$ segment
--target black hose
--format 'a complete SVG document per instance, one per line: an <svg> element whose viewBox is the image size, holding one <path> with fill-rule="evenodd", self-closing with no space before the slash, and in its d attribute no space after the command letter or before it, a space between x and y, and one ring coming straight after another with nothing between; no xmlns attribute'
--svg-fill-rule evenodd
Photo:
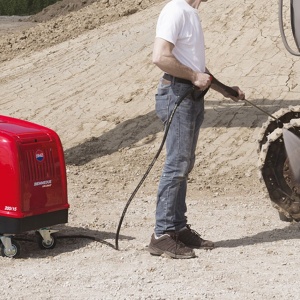
<svg viewBox="0 0 300 300"><path fill-rule="evenodd" d="M96 241L96 237L84 235L55 235L55 238L58 239L71 238L75 238L90 239ZM14 239L20 241L35 242L35 239L33 238L29 239L31 238L15 237L14 238Z"/></svg>
<svg viewBox="0 0 300 300"><path fill-rule="evenodd" d="M178 99L175 104L175 106L168 119L164 134L163 139L159 148L155 156L149 166L147 170L138 184L128 200L123 210L118 226L116 234L115 243L115 247L117 251L118 249L118 243L119 235L123 220L125 216L127 210L131 202L139 189L143 183L150 172L152 168L160 154L165 142L173 117L178 107L183 100L190 94L194 91L195 88L196 87L192 86L186 90ZM207 91L206 89L205 94Z"/></svg>
<svg viewBox="0 0 300 300"><path fill-rule="evenodd" d="M56 238L58 239L73 238L88 239L96 241L96 237L86 235L82 235L78 234L79 235L57 235Z"/></svg>

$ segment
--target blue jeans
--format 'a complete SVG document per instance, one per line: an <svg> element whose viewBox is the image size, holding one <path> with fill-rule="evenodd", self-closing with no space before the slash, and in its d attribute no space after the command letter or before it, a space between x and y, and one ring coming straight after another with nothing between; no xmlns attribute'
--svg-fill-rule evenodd
<svg viewBox="0 0 300 300"><path fill-rule="evenodd" d="M156 235L160 235L167 231L178 231L187 225L187 219L185 215L187 210L186 202L187 182L188 175L194 167L195 159L195 151L199 134L200 128L204 118L204 99L195 93L184 99L178 107L171 123L166 140L166 159L158 189L156 212L156 220L155 231ZM157 115L166 125L168 118L174 109L175 103L179 96L183 94L191 85L176 82L173 83L161 78L158 87L157 94L155 95L156 103L156 111Z"/></svg>

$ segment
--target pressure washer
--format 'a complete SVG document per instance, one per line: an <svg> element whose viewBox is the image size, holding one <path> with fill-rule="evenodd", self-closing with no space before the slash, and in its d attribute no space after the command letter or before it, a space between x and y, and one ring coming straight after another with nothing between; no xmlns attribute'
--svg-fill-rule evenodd
<svg viewBox="0 0 300 300"><path fill-rule="evenodd" d="M1 255L12 258L20 256L20 246L16 240L15 235L29 231L35 230L37 235L37 243L41 249L53 249L56 244L56 238L54 234L58 230L51 230L47 227L58 224L64 224L68 222L68 213L69 205L67 197L67 185L66 172L63 149L60 139L56 132L50 129L27 121L5 116L0 116L0 182L1 192L0 215L0 249Z"/></svg>

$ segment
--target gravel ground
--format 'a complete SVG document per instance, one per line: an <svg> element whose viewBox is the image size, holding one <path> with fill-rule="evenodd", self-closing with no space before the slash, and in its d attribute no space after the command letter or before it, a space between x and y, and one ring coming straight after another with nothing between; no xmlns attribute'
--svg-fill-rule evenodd
<svg viewBox="0 0 300 300"><path fill-rule="evenodd" d="M197 258L188 260L176 260L165 257L152 257L146 249L153 231L156 191L164 157L162 153L127 211L120 234L119 251L115 249L116 230L125 204L159 148L163 134L163 127L155 115L153 99L160 71L151 64L151 55L156 21L164 1L95 1L78 10L81 1L63 1L37 15L19 21L18 17L0 19L0 59L1 63L0 92L2 114L28 120L54 129L61 138L65 153L68 182L68 195L70 206L68 223L54 226L58 230L56 247L51 250L40 250L34 240L34 232L27 232L17 237L21 246L20 259L0 258L0 266L6 273L1 279L2 292L1 299L244 299L298 299L298 273L295 267L300 258L298 249L300 235L299 224L281 222L258 176L258 136L267 117L260 111L242 102L234 103L213 92L206 95L206 111L198 146L196 166L189 178L188 203L188 221L205 238L215 241L217 248L211 251L196 250ZM223 83L240 86L246 93L247 99L272 113L282 108L299 104L300 89L299 85L300 65L298 59L289 55L283 48L277 22L277 5L265 0L224 3L220 0L200 4L200 9L206 40L208 67Z"/></svg>

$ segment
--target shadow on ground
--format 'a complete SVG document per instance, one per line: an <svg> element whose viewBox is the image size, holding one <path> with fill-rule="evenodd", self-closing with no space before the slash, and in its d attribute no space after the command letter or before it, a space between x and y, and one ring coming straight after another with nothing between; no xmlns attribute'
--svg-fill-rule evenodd
<svg viewBox="0 0 300 300"><path fill-rule="evenodd" d="M300 239L300 232L298 224L293 224L281 229L275 229L267 231L261 232L252 236L242 237L244 238L225 240L216 242L215 245L216 247L225 248L231 248L243 246L248 246L265 243L270 243L278 241L287 240Z"/></svg>
<svg viewBox="0 0 300 300"><path fill-rule="evenodd" d="M116 233L110 232L100 231L77 227L73 227L65 225L57 225L50 229L59 230L59 232L55 233L56 243L55 247L52 249L40 249L38 245L36 233L32 232L27 232L23 234L16 235L14 239L17 240L21 247L21 258L33 258L54 257L63 253L73 252L74 251L84 247L93 242L100 243L104 246L112 248L113 251L117 251L115 247L115 241ZM132 237L123 235L119 235L119 240L125 239L130 240L135 239Z"/></svg>
<svg viewBox="0 0 300 300"><path fill-rule="evenodd" d="M76 165L83 165L96 158L111 154L122 148L131 147L136 143L150 136L146 143L149 143L156 139L156 134L163 131L163 125L156 115L155 110L151 112L123 122L119 124L114 128L104 133L98 137L93 137L74 147L65 150L65 158L67 164ZM205 119L202 128L217 127L223 127L227 128L242 127L254 128L261 127L263 123L267 121L268 116L251 105L241 102L236 103L230 100L223 101L205 100L206 109L205 112ZM272 114L277 111L282 107L287 107L299 104L299 100L289 101L277 101L265 100L252 100L253 103L270 114Z"/></svg>

